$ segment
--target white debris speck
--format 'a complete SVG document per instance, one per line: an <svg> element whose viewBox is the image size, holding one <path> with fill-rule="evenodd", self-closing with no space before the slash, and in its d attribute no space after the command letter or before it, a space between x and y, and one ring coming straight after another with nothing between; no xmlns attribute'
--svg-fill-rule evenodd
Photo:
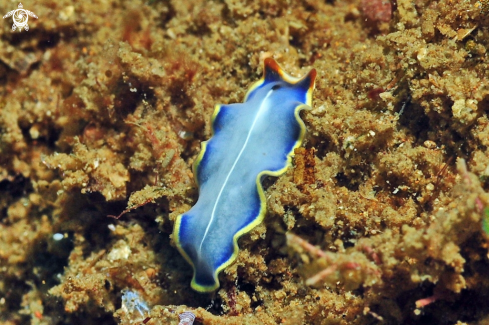
<svg viewBox="0 0 489 325"><path fill-rule="evenodd" d="M111 261L125 259L127 259L131 253L131 249L130 248L124 240L119 240L114 246L108 255L108 259Z"/></svg>
<svg viewBox="0 0 489 325"><path fill-rule="evenodd" d="M418 61L422 61L427 57L428 51L426 48L421 48L417 53L417 57Z"/></svg>
<svg viewBox="0 0 489 325"><path fill-rule="evenodd" d="M29 133L32 139L38 139L40 135L39 128L40 127L36 124L37 125L32 126L29 131Z"/></svg>
<svg viewBox="0 0 489 325"><path fill-rule="evenodd" d="M183 130L178 132L178 136L182 139L187 140L192 138L193 137L193 133L192 132L184 131Z"/></svg>
<svg viewBox="0 0 489 325"><path fill-rule="evenodd" d="M177 37L173 30L169 28L166 31L168 36L173 39L176 39Z"/></svg>
<svg viewBox="0 0 489 325"><path fill-rule="evenodd" d="M354 149L354 143L356 140L354 136L347 136L343 144L343 149L350 149L350 150Z"/></svg>
<svg viewBox="0 0 489 325"><path fill-rule="evenodd" d="M60 233L56 233L53 235L53 239L56 241L58 241L64 238L64 235Z"/></svg>
<svg viewBox="0 0 489 325"><path fill-rule="evenodd" d="M122 299L121 308L125 313L132 314L136 311L144 318L150 311L146 302L140 297L139 293L126 289L122 290L123 295L121 299Z"/></svg>
<svg viewBox="0 0 489 325"><path fill-rule="evenodd" d="M67 6L59 12L59 17L60 19L65 21L72 17L75 10L74 6Z"/></svg>
<svg viewBox="0 0 489 325"><path fill-rule="evenodd" d="M114 231L117 229L115 227L114 224L109 224L108 226L109 230Z"/></svg>
<svg viewBox="0 0 489 325"><path fill-rule="evenodd" d="M178 325L192 325L196 317L192 312L187 311L179 315L179 317L180 321Z"/></svg>

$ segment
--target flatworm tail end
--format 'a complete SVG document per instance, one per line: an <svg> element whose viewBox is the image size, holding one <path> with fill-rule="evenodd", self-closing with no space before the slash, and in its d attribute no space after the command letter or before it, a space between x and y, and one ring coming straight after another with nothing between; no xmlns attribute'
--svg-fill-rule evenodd
<svg viewBox="0 0 489 325"><path fill-rule="evenodd" d="M208 285L206 284L198 283L196 276L196 267L197 267L192 259L187 253L182 246L179 236L180 230L182 226L183 219L184 213L178 216L174 226L173 237L177 248L180 253L188 263L193 267L194 273L191 282L191 288L196 291L201 293L205 293L214 291L219 288L219 284L218 275L222 268L214 272L212 284Z"/></svg>

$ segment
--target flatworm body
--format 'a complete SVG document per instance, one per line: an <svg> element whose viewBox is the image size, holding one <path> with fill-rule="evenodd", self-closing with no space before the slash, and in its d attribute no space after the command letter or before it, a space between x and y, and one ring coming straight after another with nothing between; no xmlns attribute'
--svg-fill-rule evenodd
<svg viewBox="0 0 489 325"><path fill-rule="evenodd" d="M305 132L305 126L299 116L299 110L310 106L316 73L314 69L302 79L294 78L286 74L272 58L265 60L264 77L252 86L248 92L243 103L216 106L212 121L213 135L208 141L202 143L202 149L194 165L194 172L199 188L199 197L197 203L187 212L178 217L174 229L174 237L179 251L193 267L194 275L191 284L192 288L201 292L213 291L219 287L218 274L235 260L238 252L237 239L262 221L266 211L266 202L261 180L266 175L278 176L284 173L290 164L294 149L301 145Z"/></svg>

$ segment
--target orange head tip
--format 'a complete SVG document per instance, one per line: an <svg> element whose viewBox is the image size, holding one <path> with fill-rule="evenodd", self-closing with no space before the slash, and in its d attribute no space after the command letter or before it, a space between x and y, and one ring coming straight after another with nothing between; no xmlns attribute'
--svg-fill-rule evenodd
<svg viewBox="0 0 489 325"><path fill-rule="evenodd" d="M309 73L309 77L311 81L310 86L313 86L315 82L316 76L317 78L317 73L316 69L313 68Z"/></svg>
<svg viewBox="0 0 489 325"><path fill-rule="evenodd" d="M268 70L271 70L279 74L280 75L282 75L282 70L278 63L273 59L274 58L269 57L264 60L265 72Z"/></svg>

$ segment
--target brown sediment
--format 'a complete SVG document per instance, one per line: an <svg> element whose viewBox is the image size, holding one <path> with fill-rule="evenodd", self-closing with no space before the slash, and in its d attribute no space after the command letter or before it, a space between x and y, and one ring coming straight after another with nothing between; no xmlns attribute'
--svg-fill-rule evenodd
<svg viewBox="0 0 489 325"><path fill-rule="evenodd" d="M376 1L372 7L364 1L212 1L82 2L42 0L23 5L40 18L29 18L29 31L11 32L11 18L3 20L0 36L0 322L6 324L114 324L119 323L178 324L178 315L186 310L196 314L196 324L325 324L416 323L479 324L489 319L487 296L489 285L488 236L480 225L489 201L489 92L486 53L489 37L486 1ZM220 274L221 288L213 295L203 295L190 290L191 269L172 244L171 235L174 219L193 205L198 195L191 168L203 142L211 136L211 116L216 104L241 102L249 86L261 77L264 58L274 57L287 73L300 77L314 67L318 74L312 109L300 113L307 127L304 148L297 150L294 166L278 179L265 181L268 212L265 222L240 239L238 260ZM121 309L121 289L134 290L152 309L146 316ZM0 5L3 14L17 8L13 3Z"/></svg>
<svg viewBox="0 0 489 325"><path fill-rule="evenodd" d="M315 149L313 148L308 149L302 147L294 149L294 163L295 161L294 170L294 182L297 186L303 190L306 184L315 184L315 162L314 157Z"/></svg>

